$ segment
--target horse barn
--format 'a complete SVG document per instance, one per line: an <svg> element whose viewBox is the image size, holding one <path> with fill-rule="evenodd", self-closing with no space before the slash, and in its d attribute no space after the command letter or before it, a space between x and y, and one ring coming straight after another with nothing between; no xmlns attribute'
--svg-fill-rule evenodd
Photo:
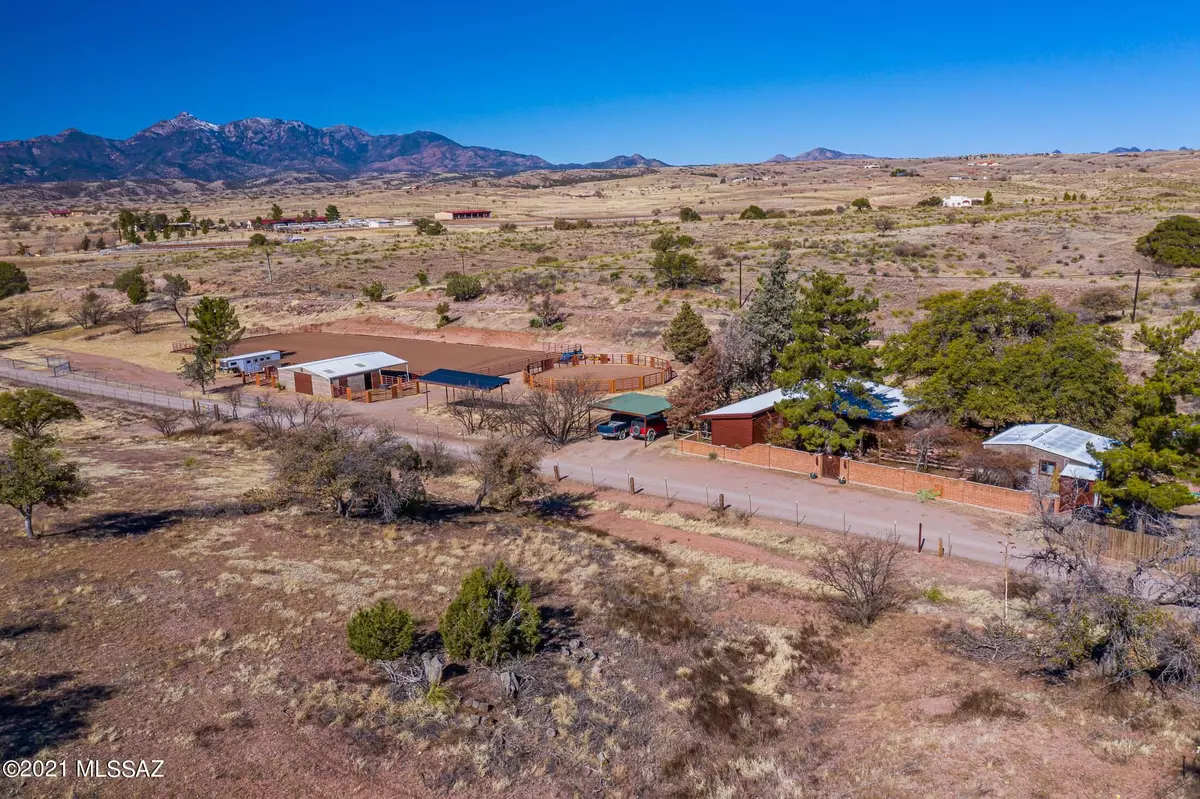
<svg viewBox="0 0 1200 799"><path fill-rule="evenodd" d="M355 393L382 388L411 380L407 361L381 351L374 351L280 367L278 371L278 384L297 393L326 397L351 396Z"/></svg>
<svg viewBox="0 0 1200 799"><path fill-rule="evenodd" d="M223 371L228 371L243 374L253 374L258 373L269 367L277 367L281 360L281 352L277 350L265 350L243 354L227 356L218 359L218 368Z"/></svg>

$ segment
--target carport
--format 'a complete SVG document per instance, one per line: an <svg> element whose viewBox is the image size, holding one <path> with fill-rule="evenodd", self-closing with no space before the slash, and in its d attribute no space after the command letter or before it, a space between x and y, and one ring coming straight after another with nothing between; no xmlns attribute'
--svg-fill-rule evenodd
<svg viewBox="0 0 1200 799"><path fill-rule="evenodd" d="M645 426L649 417L663 414L673 406L663 397L635 392L631 392L604 399L591 404L589 408L589 435L593 426L590 411L594 409L615 413L619 413L641 418ZM644 446L648 446L650 441L644 440Z"/></svg>
<svg viewBox="0 0 1200 799"><path fill-rule="evenodd" d="M501 393L500 398L502 403L504 399L503 387L511 382L508 378L448 369L436 369L418 378L418 382L430 385L442 386L445 390L447 405L451 400L451 391L463 390L482 393L488 393L499 388ZM426 407L429 407L428 390L426 396Z"/></svg>

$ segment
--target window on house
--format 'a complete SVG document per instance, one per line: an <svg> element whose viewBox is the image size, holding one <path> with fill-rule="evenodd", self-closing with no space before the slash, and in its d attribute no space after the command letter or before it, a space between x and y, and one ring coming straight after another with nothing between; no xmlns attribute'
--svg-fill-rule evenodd
<svg viewBox="0 0 1200 799"><path fill-rule="evenodd" d="M1056 465L1055 461L1049 460L1040 460L1038 469L1040 474L1048 476L1053 476L1056 470Z"/></svg>

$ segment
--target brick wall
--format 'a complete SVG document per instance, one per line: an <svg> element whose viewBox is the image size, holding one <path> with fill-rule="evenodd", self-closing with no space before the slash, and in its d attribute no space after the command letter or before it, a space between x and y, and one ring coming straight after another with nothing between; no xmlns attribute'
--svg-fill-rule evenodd
<svg viewBox="0 0 1200 799"><path fill-rule="evenodd" d="M840 473L847 483L869 485L914 494L924 489L935 491L940 499L1014 513L1025 514L1031 510L1033 501L1032 493L971 482L967 480L945 477L847 459L842 459ZM722 460L801 474L821 473L819 455L798 450L757 444L739 449L709 444L692 439L684 439L679 442L680 452L707 457L713 452Z"/></svg>

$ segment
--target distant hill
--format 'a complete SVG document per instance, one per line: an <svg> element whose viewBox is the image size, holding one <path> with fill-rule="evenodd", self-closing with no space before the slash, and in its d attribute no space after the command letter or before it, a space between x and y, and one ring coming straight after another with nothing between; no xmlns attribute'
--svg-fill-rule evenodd
<svg viewBox="0 0 1200 799"><path fill-rule="evenodd" d="M852 154L826 148L818 147L792 157L781 154L776 155L769 159L767 163L806 162L840 160L857 159L871 159L875 157L864 154Z"/></svg>
<svg viewBox="0 0 1200 799"><path fill-rule="evenodd" d="M1144 151L1137 147L1117 147L1108 151L1108 154L1118 154L1139 153Z"/></svg>
<svg viewBox="0 0 1200 799"><path fill-rule="evenodd" d="M584 165L557 165L537 156L483 147L462 145L430 130L403 134L372 135L346 124L319 129L298 121L253 118L217 125L185 113L157 123L124 140L109 139L69 129L59 134L22 141L0 142L0 184L135 179L186 179L236 182L299 173L337 179L392 173L511 173L536 169L657 167L666 166L663 162L633 154Z"/></svg>

